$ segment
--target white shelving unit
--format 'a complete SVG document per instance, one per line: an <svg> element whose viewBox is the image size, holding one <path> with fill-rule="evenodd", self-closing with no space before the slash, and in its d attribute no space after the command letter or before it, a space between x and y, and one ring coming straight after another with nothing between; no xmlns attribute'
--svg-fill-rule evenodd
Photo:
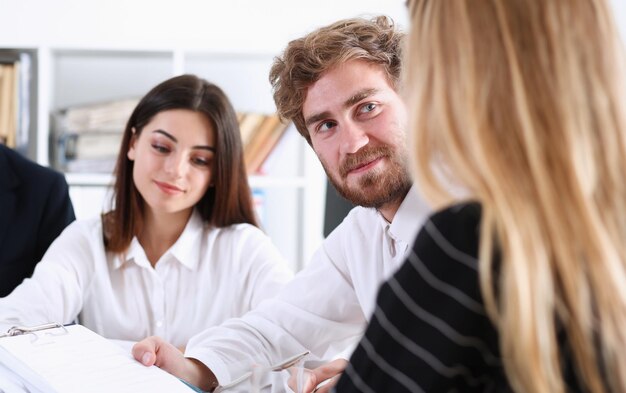
<svg viewBox="0 0 626 393"><path fill-rule="evenodd" d="M70 106L130 97L141 97L151 88L167 78L184 73L193 73L218 85L226 92L237 111L271 113L275 111L267 75L274 55L259 53L229 53L202 51L99 48L95 49L60 47L37 47L36 51L37 75L37 127L31 143L36 143L33 158L43 165L50 164L50 119L50 112ZM304 140L292 126L286 133L265 164L267 175L250 177L250 182L256 197L262 199L260 213L264 229L295 269L299 270L308 260L323 239L325 176L317 159ZM66 173L77 218L93 217L110 208L112 175L99 173Z"/></svg>

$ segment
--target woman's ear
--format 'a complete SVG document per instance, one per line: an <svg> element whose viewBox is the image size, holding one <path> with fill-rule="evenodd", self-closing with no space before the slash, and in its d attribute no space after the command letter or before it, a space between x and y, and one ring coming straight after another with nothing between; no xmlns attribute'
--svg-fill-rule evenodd
<svg viewBox="0 0 626 393"><path fill-rule="evenodd" d="M129 144L129 148L127 154L128 159L132 161L134 161L135 157L135 144L137 139L137 135L136 130L133 126L131 129L132 133L131 138Z"/></svg>

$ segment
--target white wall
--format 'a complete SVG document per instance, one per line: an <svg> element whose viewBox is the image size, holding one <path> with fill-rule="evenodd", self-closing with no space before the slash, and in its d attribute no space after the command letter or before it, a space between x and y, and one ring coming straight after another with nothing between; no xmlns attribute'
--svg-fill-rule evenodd
<svg viewBox="0 0 626 393"><path fill-rule="evenodd" d="M340 18L383 13L393 17L400 26L407 26L407 14L403 0L181 0L175 1L168 0L0 0L0 47L62 46L72 48L143 48L168 49L172 48L242 52L279 53L288 40L295 38L317 27ZM610 0L620 29L626 38L626 0Z"/></svg>
<svg viewBox="0 0 626 393"><path fill-rule="evenodd" d="M401 24L406 26L406 10L402 0L188 0L18 0L0 0L0 47L13 46L22 47L46 45L91 48L123 47L165 49L174 48L245 52L279 53L289 39L295 38L317 27L341 18L382 13L391 16Z"/></svg>

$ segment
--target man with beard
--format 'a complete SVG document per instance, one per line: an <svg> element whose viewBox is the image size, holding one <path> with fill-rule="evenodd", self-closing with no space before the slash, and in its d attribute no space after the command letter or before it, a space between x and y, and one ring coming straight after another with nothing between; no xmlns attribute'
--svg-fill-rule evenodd
<svg viewBox="0 0 626 393"><path fill-rule="evenodd" d="M407 116L405 107L398 93L403 35L386 16L370 20L358 19L342 20L289 43L282 56L276 59L270 74L276 104L281 117L292 121L317 154L329 178L341 195L358 205L328 237L309 263L278 296L263 303L254 311L199 334L188 343L185 357L172 346L155 337L149 338L136 345L133 350L134 357L147 365L155 364L204 390L213 390L219 383L224 385L242 373L241 365L273 364L307 350L320 359L335 359L313 370L304 390L309 392L326 379L334 379L317 391L328 391L345 366L374 309L377 289L403 262L411 244L428 211L411 185L405 136Z"/></svg>

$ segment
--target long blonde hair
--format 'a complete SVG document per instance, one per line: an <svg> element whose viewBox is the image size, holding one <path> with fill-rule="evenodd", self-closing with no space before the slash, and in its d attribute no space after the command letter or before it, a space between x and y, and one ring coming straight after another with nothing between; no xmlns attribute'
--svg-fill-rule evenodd
<svg viewBox="0 0 626 393"><path fill-rule="evenodd" d="M427 198L440 206L452 201L449 185L460 185L483 206L479 252L481 288L488 311L500 333L500 345L507 375L516 392L566 392L557 335L565 333L579 378L591 392L626 391L626 105L623 49L608 6L604 0L483 0L479 1L415 0L410 5L412 23L405 65L407 106L411 115L416 177ZM492 275L494 250L500 250L499 276Z"/></svg>

